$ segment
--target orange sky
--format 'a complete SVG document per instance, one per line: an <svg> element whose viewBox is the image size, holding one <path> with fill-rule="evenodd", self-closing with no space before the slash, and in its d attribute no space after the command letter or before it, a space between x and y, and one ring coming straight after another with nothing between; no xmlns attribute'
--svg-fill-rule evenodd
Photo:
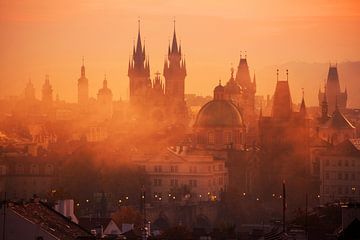
<svg viewBox="0 0 360 240"><path fill-rule="evenodd" d="M137 17L141 18L142 37L145 38L147 51L150 56L150 65L152 73L162 69L163 61L172 32L173 27L172 22L175 16L178 36L181 40L188 67L188 76L186 80L186 92L209 95L220 78L226 81L229 77L229 70L231 63L238 64L240 51L247 51L251 72L269 65L278 65L290 61L321 62L359 60L360 46L360 3L356 0L255 0L194 0L190 1L180 0L130 0L77 0L48 1L32 0L0 0L0 97L21 94L29 75L37 88L37 96L40 97L40 88L47 73L55 91L61 98L72 101L76 100L76 83L80 73L81 58L84 54L87 73L91 86L90 92L93 97L101 85L105 72L115 98L128 98L127 64L137 30ZM274 88L274 75L258 79L258 94L272 93Z"/></svg>

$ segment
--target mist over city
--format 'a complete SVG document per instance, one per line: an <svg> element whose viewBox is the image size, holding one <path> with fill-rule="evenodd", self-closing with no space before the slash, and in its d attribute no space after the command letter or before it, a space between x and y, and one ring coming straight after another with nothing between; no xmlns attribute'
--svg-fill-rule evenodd
<svg viewBox="0 0 360 240"><path fill-rule="evenodd" d="M360 76L360 4L353 0L337 1L326 0L304 1L266 0L246 1L162 1L88 0L55 2L39 0L0 1L1 56L0 61L0 234L2 240L33 239L39 240L72 239L239 240L268 240L272 239L315 240L360 239Z"/></svg>

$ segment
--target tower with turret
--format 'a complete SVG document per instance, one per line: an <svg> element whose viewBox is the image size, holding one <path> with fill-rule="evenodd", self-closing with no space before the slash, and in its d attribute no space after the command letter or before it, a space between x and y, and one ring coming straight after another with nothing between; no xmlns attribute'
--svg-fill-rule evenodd
<svg viewBox="0 0 360 240"><path fill-rule="evenodd" d="M42 92L42 102L47 105L51 105L53 101L53 90L51 84L50 85L49 75L46 75L44 85L43 83Z"/></svg>
<svg viewBox="0 0 360 240"><path fill-rule="evenodd" d="M335 111L337 105L342 112L345 108L346 110L348 94L347 95L347 90L346 88L344 92L341 91L339 77L337 67L337 65L332 65L330 64L327 78L326 83L326 91L324 92L319 91L318 95L319 105L321 108L324 98L324 94L326 94L325 98L326 98L328 107L328 111L330 115L331 114Z"/></svg>
<svg viewBox="0 0 360 240"><path fill-rule="evenodd" d="M134 43L132 56L129 60L128 71L128 75L130 82L130 103L134 105L145 103L147 100L147 95L152 86L150 75L150 69L149 60L146 56L145 48L145 44L142 43L140 32L140 22L139 20L138 33L136 45Z"/></svg>
<svg viewBox="0 0 360 240"><path fill-rule="evenodd" d="M165 95L170 99L177 102L183 102L184 100L185 85L186 69L186 65L185 60L182 55L181 44L178 44L176 35L175 22L174 23L174 29L172 42L171 47L169 43L168 50L167 59L165 59L164 64L163 75L165 78Z"/></svg>

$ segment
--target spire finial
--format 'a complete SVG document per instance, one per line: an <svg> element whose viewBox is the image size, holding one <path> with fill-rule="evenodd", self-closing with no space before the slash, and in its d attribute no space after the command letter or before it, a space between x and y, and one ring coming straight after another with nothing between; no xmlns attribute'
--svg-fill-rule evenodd
<svg viewBox="0 0 360 240"><path fill-rule="evenodd" d="M82 56L82 66L84 66L84 56Z"/></svg>
<svg viewBox="0 0 360 240"><path fill-rule="evenodd" d="M138 15L138 32L140 32L140 17Z"/></svg>
<svg viewBox="0 0 360 240"><path fill-rule="evenodd" d="M240 60L242 57L242 51L240 51Z"/></svg>
<svg viewBox="0 0 360 240"><path fill-rule="evenodd" d="M233 63L231 63L231 69L230 67L231 75L232 80L233 78L234 72Z"/></svg>
<svg viewBox="0 0 360 240"><path fill-rule="evenodd" d="M288 69L286 69L286 74L287 80L288 82Z"/></svg>
<svg viewBox="0 0 360 240"><path fill-rule="evenodd" d="M277 71L276 76L277 74L277 82L279 79L279 69L275 70Z"/></svg>
<svg viewBox="0 0 360 240"><path fill-rule="evenodd" d="M221 79L219 79L219 86L221 86Z"/></svg>
<svg viewBox="0 0 360 240"><path fill-rule="evenodd" d="M174 16L173 21L173 23L174 33L176 29L176 18Z"/></svg>
<svg viewBox="0 0 360 240"><path fill-rule="evenodd" d="M247 57L247 51L245 51L245 60Z"/></svg>

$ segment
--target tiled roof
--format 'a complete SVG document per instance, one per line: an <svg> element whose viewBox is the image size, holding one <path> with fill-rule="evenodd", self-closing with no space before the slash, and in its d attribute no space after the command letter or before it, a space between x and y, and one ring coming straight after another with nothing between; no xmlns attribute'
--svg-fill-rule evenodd
<svg viewBox="0 0 360 240"><path fill-rule="evenodd" d="M353 129L355 128L346 118L339 110L337 107L336 110L334 112L332 117L325 123L325 127L333 128L338 129Z"/></svg>
<svg viewBox="0 0 360 240"><path fill-rule="evenodd" d="M34 223L40 227L40 228L62 240L71 240L75 239L79 237L92 237L92 235L86 230L51 208L44 203L40 202L32 202L28 203L9 203L9 209L10 209L25 219Z"/></svg>

